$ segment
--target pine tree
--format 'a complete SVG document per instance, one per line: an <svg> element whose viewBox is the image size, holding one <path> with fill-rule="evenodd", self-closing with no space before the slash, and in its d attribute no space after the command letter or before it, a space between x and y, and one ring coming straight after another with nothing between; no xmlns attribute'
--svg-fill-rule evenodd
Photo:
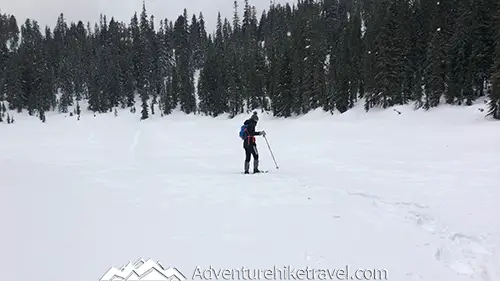
<svg viewBox="0 0 500 281"><path fill-rule="evenodd" d="M263 108L264 106L266 71L266 63L264 55L264 47L265 41L259 38L258 29L258 21L256 17L256 11L255 6L251 7L246 0L245 3L245 8L242 28L243 44L243 53L245 54L242 58L244 62L242 64L243 68L242 72L247 72L242 74L244 78L243 84L244 90L244 97L249 110L253 111L258 108Z"/></svg>
<svg viewBox="0 0 500 281"><path fill-rule="evenodd" d="M219 12L217 19L217 25L214 37L213 38L210 34L207 41L207 52L205 56L205 60L202 68L200 74L198 86L198 94L200 111L211 116L217 116L228 111L227 97L225 93L227 77L225 75L227 65L224 64L227 54L224 49L223 26L221 16Z"/></svg>
<svg viewBox="0 0 500 281"><path fill-rule="evenodd" d="M192 50L191 55L191 59L190 59L192 67L195 69L199 69L201 67L202 57L202 53L201 42L202 44L201 36L201 32L200 25L196 16L194 13L191 20L191 24L189 28L189 45L191 46Z"/></svg>
<svg viewBox="0 0 500 281"><path fill-rule="evenodd" d="M444 1L440 1L433 15L433 22L430 34L429 43L426 56L423 74L424 74L424 86L425 88L422 100L417 100L417 106L423 106L424 109L428 109L432 107L437 107L440 103L440 99L446 94L447 88L446 86L449 79L448 72L449 66L448 47L447 43L452 33L452 26L450 23L450 6L454 4L449 0Z"/></svg>
<svg viewBox="0 0 500 281"><path fill-rule="evenodd" d="M327 49L326 64L325 74L327 77L325 93L325 99L322 105L323 109L332 113L335 107L335 102L338 85L339 85L337 77L339 67L341 67L339 59L340 37L341 33L339 17L339 5L338 0L325 0L322 7L323 13L324 30ZM300 72L302 67L298 66L294 68L299 72L294 80L299 79L303 76ZM298 114L301 112L295 112Z"/></svg>
<svg viewBox="0 0 500 281"><path fill-rule="evenodd" d="M50 105L54 97L54 82L47 57L48 53L46 49L46 41L43 37L37 22L34 22L34 50L34 73L33 71L34 79L34 87L33 108L28 108L37 112L38 110L40 120L45 123L45 112L50 110ZM45 33L49 33L47 29Z"/></svg>
<svg viewBox="0 0 500 281"><path fill-rule="evenodd" d="M3 102L1 102L0 105L0 123L4 122L3 118L4 118L6 111L6 110L5 106Z"/></svg>
<svg viewBox="0 0 500 281"><path fill-rule="evenodd" d="M496 54L494 58L494 67L492 73L492 87L490 95L489 109L488 116L491 116L496 119L500 120L500 5L498 5L497 12L497 32L495 40L496 48Z"/></svg>
<svg viewBox="0 0 500 281"><path fill-rule="evenodd" d="M238 88L238 83L240 80L238 70L235 64L239 61L236 57L236 49L234 44L231 39L232 39L233 33L232 27L227 18L225 18L223 26L223 39L224 41L223 46L225 54L223 63L225 66L224 70L225 70L224 74L226 83L223 92L224 95L227 99L227 105L230 117L234 117L235 115L239 113L239 102L241 94Z"/></svg>
<svg viewBox="0 0 500 281"><path fill-rule="evenodd" d="M199 47L198 52L196 57L198 62L198 67L201 67L205 60L206 55L208 51L208 38L206 29L204 16L202 12L201 11L198 17L198 29L199 33L198 42L199 42L198 49Z"/></svg>
<svg viewBox="0 0 500 281"><path fill-rule="evenodd" d="M350 70L349 66L350 64L349 41L350 37L349 30L349 25L348 12L345 3L339 3L338 8L338 14L336 15L338 19L338 42L336 42L336 48L334 56L336 61L331 61L331 65L334 65L335 76L336 80L334 88L334 107L342 113L348 110L350 106L351 95L350 90Z"/></svg>
<svg viewBox="0 0 500 281"><path fill-rule="evenodd" d="M154 86L153 86L155 94L159 97L160 110L164 113L170 110L165 108L169 106L167 100L167 95L165 79L167 78L167 70L168 58L167 45L165 39L165 32L163 20L160 23L159 30L155 37L153 46L154 44L155 53L156 57L154 61L154 76L153 80Z"/></svg>
<svg viewBox="0 0 500 281"><path fill-rule="evenodd" d="M119 105L122 94L124 90L124 86L122 82L121 75L122 71L120 65L120 46L121 42L119 26L117 22L112 18L109 24L109 28L107 32L104 49L105 55L106 56L104 70L105 68L108 78L106 84L107 105L106 109L108 110Z"/></svg>
<svg viewBox="0 0 500 281"><path fill-rule="evenodd" d="M96 23L95 29L97 33L92 35L92 47L91 47L87 73L88 73L87 81L88 87L88 98L89 110L96 112L101 112L102 110L102 80L100 72L100 64L102 53L99 43L98 33L99 28Z"/></svg>
<svg viewBox="0 0 500 281"><path fill-rule="evenodd" d="M134 55L133 42L131 36L131 31L123 25L121 32L123 37L120 44L120 58L119 56L121 75L120 73L121 80L121 84L123 88L122 99L123 99L122 104L123 103L122 107L130 107L134 106L135 102L135 75L134 61L133 63Z"/></svg>
<svg viewBox="0 0 500 281"><path fill-rule="evenodd" d="M71 33L73 37L73 45L74 53L73 59L74 73L75 97L77 101L82 100L84 96L88 93L86 92L85 75L85 69L86 63L85 50L87 42L87 32L84 25L82 21L79 21L76 26L73 23Z"/></svg>
<svg viewBox="0 0 500 281"><path fill-rule="evenodd" d="M54 65L54 73L56 81L56 88L62 88L61 74L62 69L63 70L62 66L62 62L65 56L66 43L67 29L68 29L63 12L58 17L56 25L54 29L54 43L52 51L53 51L52 55L54 59L53 63Z"/></svg>
<svg viewBox="0 0 500 281"><path fill-rule="evenodd" d="M234 10L232 19L217 17L217 26L213 33L207 34L203 14L188 16L186 8L174 23L165 19L156 31L153 15L148 16L144 2L140 16L135 12L128 24L117 22L112 16L109 22L104 14L99 22L85 25L81 21L67 23L63 13L59 15L53 32L48 27L41 31L36 20L28 20L19 28L14 16L0 14L0 102L7 101L9 110L25 111L45 121L49 110L67 111L76 99L77 107L85 100L93 112L111 112L120 105L134 113L136 93L141 100L141 119L155 113L158 101L162 114L170 114L178 105L184 113L202 112L212 116L228 113L232 116L245 111L260 108L272 110L274 115L286 117L296 114L303 114L320 107L327 111L347 112L360 98L364 98L366 111L375 106L385 107L416 101L416 107L430 108L438 106L443 97L448 104L471 104L491 86L489 115L498 118L498 67L498 27L493 24L499 8L498 1L488 0L428 0L412 1L402 0L360 1L326 0L322 1L302 0L295 5L272 3L257 21L256 9L245 0L241 18L237 1L232 2ZM201 70L196 91L193 77L196 70Z"/></svg>
<svg viewBox="0 0 500 281"><path fill-rule="evenodd" d="M401 104L405 103L406 98L402 96L403 90L404 56L405 56L403 43L406 40L403 28L401 28L400 19L404 14L404 4L399 1L382 1L378 4L377 8L380 18L379 26L380 30L375 40L375 48L371 51L375 51L375 75L373 79L374 83L374 90L368 95L366 108L380 105L384 108L397 104Z"/></svg>
<svg viewBox="0 0 500 281"><path fill-rule="evenodd" d="M416 102L415 104L417 108L422 107L423 91L423 83L424 71L427 47L429 40L429 36L431 32L432 16L436 7L436 2L432 0L422 0L424 1L415 2L411 7L409 19L410 19L409 27L408 28L410 32L410 44L407 55L409 64L407 68L410 72L410 74L407 78L409 82L408 86L411 90L411 99Z"/></svg>
<svg viewBox="0 0 500 281"><path fill-rule="evenodd" d="M458 17L456 19L454 25L454 31L449 44L448 63L449 61L449 89L445 94L446 102L450 104L462 104L464 99L468 105L471 105L474 99L473 86L474 82L474 78L473 74L475 71L472 58L472 45L473 39L471 35L473 34L473 22L472 3L469 1L458 1L457 10Z"/></svg>
<svg viewBox="0 0 500 281"><path fill-rule="evenodd" d="M362 29L362 24L361 9L358 5L354 7L353 16L349 21L348 38L348 44L350 67L349 72L350 78L349 101L348 108L353 108L359 96L363 96L363 83L364 81L362 69L363 50ZM326 95L321 101L322 105L326 104L327 98ZM327 42L323 43L327 46ZM324 92L326 92L326 84L325 88Z"/></svg>
<svg viewBox="0 0 500 281"><path fill-rule="evenodd" d="M229 111L228 102L228 96L226 95L226 91L228 83L228 77L226 76L227 70L228 65L225 63L228 55L225 51L225 41L223 29L223 24L220 12L218 13L216 31L214 40L215 56L213 64L216 71L216 90L211 94L214 101L213 106L213 110L216 116L219 114Z"/></svg>
<svg viewBox="0 0 500 281"><path fill-rule="evenodd" d="M35 115L36 110L41 108L43 93L41 90L43 87L43 76L45 69L45 65L43 59L43 38L38 23L29 19L28 18L22 28L22 45L20 49L20 65L18 66L20 70L22 95L17 106L18 111L21 112L24 107L28 110L29 115Z"/></svg>
<svg viewBox="0 0 500 281"><path fill-rule="evenodd" d="M13 102L21 96L22 92L20 81L20 74L18 65L19 61L18 45L20 37L20 31L17 25L16 19L14 16L2 15L0 13L0 101L6 100L10 102L8 107L13 108ZM5 107L4 102L1 106ZM3 113L7 112L4 108Z"/></svg>
<svg viewBox="0 0 500 281"><path fill-rule="evenodd" d="M303 113L308 113L308 111L319 107L322 100L324 100L325 84L325 80L324 63L327 52L327 48L325 48L325 39L322 35L323 29L324 27L320 18L320 11L319 6L312 1L304 1L305 3L304 9L307 16L306 27L307 32L305 33L307 37L306 44L306 55L305 59L306 75L304 82L309 82L305 86L309 93L309 99L302 101L302 109ZM345 34L347 34L348 30L347 26L345 26Z"/></svg>
<svg viewBox="0 0 500 281"><path fill-rule="evenodd" d="M142 104L141 105L141 120L149 118L149 109L148 102L150 95L150 86L151 88L150 80L152 68L150 59L152 54L151 53L150 28L151 29L146 10L145 3L143 3L143 7L140 18L140 35L139 33L140 47L139 64L138 68L139 70L138 85L138 89L141 99Z"/></svg>
<svg viewBox="0 0 500 281"><path fill-rule="evenodd" d="M495 18L499 5L498 1L490 0L475 0L473 7L473 34L471 35L472 39L472 54L471 59L475 69L473 73L473 85L474 94L473 98L477 98L486 95L486 91L487 85L490 81L492 68L494 63L495 51L495 39L496 35L494 26L496 26Z"/></svg>
<svg viewBox="0 0 500 281"><path fill-rule="evenodd" d="M54 58L52 57L53 45L53 41L52 34L50 28L46 27L45 33L45 37L43 40L43 45L41 48L42 53L39 55L43 58L42 77L41 98L40 110L47 111L56 106L56 95L57 91L56 86L56 82L53 65Z"/></svg>
<svg viewBox="0 0 500 281"><path fill-rule="evenodd" d="M155 107L158 102L158 98L160 94L160 89L156 85L157 81L157 77L159 70L158 71L159 63L158 65L159 53L159 39L156 33L155 29L154 20L154 16L151 16L150 19L149 30L148 34L149 48L149 55L148 59L149 67L149 74L148 78L149 82L148 82L150 90L150 94L152 95L152 99L150 107L151 107L151 114L154 115L155 113Z"/></svg>
<svg viewBox="0 0 500 281"><path fill-rule="evenodd" d="M7 44L8 40L7 36L2 34L7 34L8 30L7 29L7 16L0 14L0 35L0 49L0 101L4 100L5 90L5 85L7 65L10 53Z"/></svg>
<svg viewBox="0 0 500 281"><path fill-rule="evenodd" d="M113 89L113 85L117 79L113 79L114 74L112 70L115 62L112 62L111 45L110 25L108 23L106 15L101 15L97 44L97 48L99 52L98 67L99 100L98 104L99 112L104 113L110 112L113 107L113 97L116 96L116 90Z"/></svg>
<svg viewBox="0 0 500 281"><path fill-rule="evenodd" d="M281 63L280 67L282 74L279 79L277 87L276 96L274 97L273 104L275 116L284 117L290 117L292 114L292 110L293 98L291 89L292 85L292 69L290 64L291 58L290 54L291 52L289 46L284 53L280 63Z"/></svg>
<svg viewBox="0 0 500 281"><path fill-rule="evenodd" d="M131 54L130 52L132 66L133 70L134 86L135 89L138 89L141 82L142 75L141 70L141 51L142 53L141 46L141 30L139 26L139 22L138 17L136 12L131 19L130 23L129 28L131 43Z"/></svg>
<svg viewBox="0 0 500 281"><path fill-rule="evenodd" d="M207 115L216 116L223 112L216 106L217 102L216 98L221 95L217 95L217 90L218 86L217 79L218 70L217 69L217 56L216 49L212 41L211 36L209 36L208 43L208 47L204 63L201 71L197 87L197 90L200 103L199 104L199 111Z"/></svg>
<svg viewBox="0 0 500 281"><path fill-rule="evenodd" d="M175 52L176 76L177 80L174 89L179 99L180 107L182 111L188 114L196 112L196 100L194 90L194 69L191 64L192 52L192 48L189 44L189 27L187 19L185 16L179 16L175 23L173 39L174 40ZM183 13L186 14L187 10Z"/></svg>
<svg viewBox="0 0 500 281"><path fill-rule="evenodd" d="M233 1L233 14L232 25L226 20L224 24L225 44L225 51L227 55L225 63L227 66L226 71L226 75L228 82L226 90L226 93L229 98L229 109L230 117L233 117L238 114L243 112L244 102L244 95L247 91L246 82L247 78L246 75L248 69L242 68L243 58L244 47L242 39L242 35L240 18L238 12L238 6L237 1Z"/></svg>

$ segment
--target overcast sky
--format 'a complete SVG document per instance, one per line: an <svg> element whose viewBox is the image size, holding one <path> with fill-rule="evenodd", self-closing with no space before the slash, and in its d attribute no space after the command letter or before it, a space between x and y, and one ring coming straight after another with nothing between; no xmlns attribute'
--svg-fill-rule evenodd
<svg viewBox="0 0 500 281"><path fill-rule="evenodd" d="M114 17L119 21L123 21L129 23L132 16L136 10L139 14L142 8L142 0L0 0L0 12L8 14L15 15L19 25L23 24L26 18L31 18L38 21L39 25L44 28L47 25L53 28L60 13L63 12L68 22L82 20L85 24L88 20L92 23L98 22L101 13L106 14L108 18ZM223 17L232 17L232 8L234 0L146 0L146 5L148 16L154 15L156 23L161 19L167 18L175 21L179 14L182 14L184 8L186 8L191 19L193 13L197 15L202 11L206 22L207 32L211 33L215 28L217 13L220 11ZM250 0L249 4L257 7L259 20L263 9L268 10L270 0ZM296 2L293 0L273 0L277 3ZM240 16L244 4L244 0L238 0L240 8Z"/></svg>

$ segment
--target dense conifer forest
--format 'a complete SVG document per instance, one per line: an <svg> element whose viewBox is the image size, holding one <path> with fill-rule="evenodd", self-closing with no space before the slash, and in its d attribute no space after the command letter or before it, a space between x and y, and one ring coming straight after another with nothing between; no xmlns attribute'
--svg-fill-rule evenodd
<svg viewBox="0 0 500 281"><path fill-rule="evenodd" d="M214 116L226 113L232 116L256 109L269 110L274 116L287 117L320 108L329 112L345 112L361 101L366 111L376 107L386 108L394 105L413 104L416 108L429 109L444 104L468 106L479 98L486 97L489 101L487 115L500 120L500 5L497 0L302 0L293 6L272 4L261 14L246 0L241 8L235 0L233 18L217 16L216 30L206 30L203 13L188 14L187 9L175 19L162 19L158 25L145 6L141 12L132 15L129 22L119 22L107 15L102 15L99 23L68 22L61 13L53 30L40 26L34 18L19 24L14 15L0 14L0 122L11 122L13 113L24 111L45 121L47 111L67 112L72 108L80 115L82 101L93 112L111 112L119 108L129 108L143 120L154 114L168 115L177 108L184 112Z"/></svg>

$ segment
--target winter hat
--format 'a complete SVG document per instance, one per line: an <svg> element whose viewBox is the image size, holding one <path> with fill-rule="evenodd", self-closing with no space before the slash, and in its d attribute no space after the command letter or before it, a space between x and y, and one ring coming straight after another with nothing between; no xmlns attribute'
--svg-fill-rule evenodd
<svg viewBox="0 0 500 281"><path fill-rule="evenodd" d="M259 119L258 115L257 117L257 113L258 112L254 111L252 117L251 115L251 119L257 122Z"/></svg>

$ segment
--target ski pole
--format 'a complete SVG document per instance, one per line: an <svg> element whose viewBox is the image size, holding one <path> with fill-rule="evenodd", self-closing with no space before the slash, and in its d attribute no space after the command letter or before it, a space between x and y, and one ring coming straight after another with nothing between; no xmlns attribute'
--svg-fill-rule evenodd
<svg viewBox="0 0 500 281"><path fill-rule="evenodd" d="M274 156L268 141L265 135L264 138L266 141L267 145L272 157L274 162L276 166L276 169L279 170L278 164L277 164Z"/></svg>

